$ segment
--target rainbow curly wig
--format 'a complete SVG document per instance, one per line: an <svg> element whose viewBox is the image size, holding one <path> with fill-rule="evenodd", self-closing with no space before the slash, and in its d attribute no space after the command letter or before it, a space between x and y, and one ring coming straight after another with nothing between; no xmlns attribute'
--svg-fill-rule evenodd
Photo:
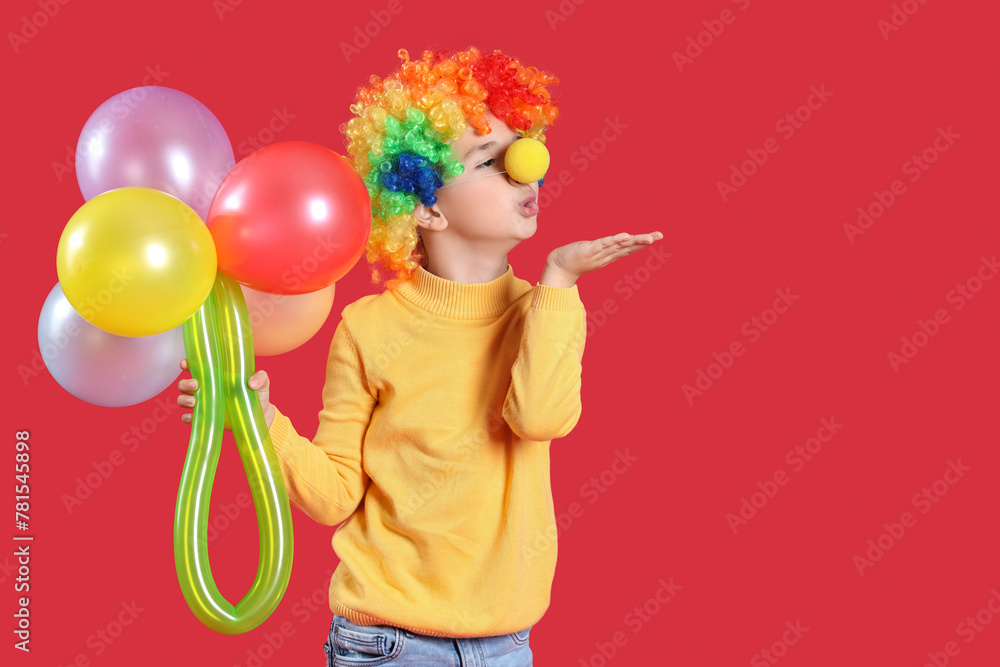
<svg viewBox="0 0 1000 667"><path fill-rule="evenodd" d="M359 88L355 103L349 108L354 116L339 128L347 136L347 150L354 167L367 186L372 206L372 226L366 253L373 283L391 289L410 279L419 266L425 264L426 254L421 245L414 210L418 202L431 207L437 200L435 192L446 181L462 173L465 167L452 154L449 143L460 137L471 124L479 135L490 134L487 109L522 136L545 141L544 131L558 116L557 102L546 88L559 79L534 67L528 67L498 50L486 55L473 46L463 51L424 51L420 60L411 61L405 48L397 53L402 62L400 69L384 78L372 75L369 86ZM383 280L382 271L389 275Z"/></svg>

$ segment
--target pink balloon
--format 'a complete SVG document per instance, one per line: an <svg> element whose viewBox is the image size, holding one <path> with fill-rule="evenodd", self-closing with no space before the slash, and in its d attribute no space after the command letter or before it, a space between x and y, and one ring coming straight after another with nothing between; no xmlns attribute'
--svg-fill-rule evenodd
<svg viewBox="0 0 1000 667"><path fill-rule="evenodd" d="M290 351L304 344L320 330L328 317L334 300L335 284L312 293L291 295L275 294L258 291L241 285L248 310L253 339L254 351L257 356L273 356Z"/></svg>
<svg viewBox="0 0 1000 667"><path fill-rule="evenodd" d="M112 189L130 186L148 187L174 195L193 208L204 221L216 189L235 164L232 146L220 122L201 102L183 92L163 86L143 86L124 91L110 98L97 108L87 121L78 142L76 157L77 180L85 200Z"/></svg>

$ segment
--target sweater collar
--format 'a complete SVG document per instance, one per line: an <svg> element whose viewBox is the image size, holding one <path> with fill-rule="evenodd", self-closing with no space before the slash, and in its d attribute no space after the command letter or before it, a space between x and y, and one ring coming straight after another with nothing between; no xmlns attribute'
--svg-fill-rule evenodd
<svg viewBox="0 0 1000 667"><path fill-rule="evenodd" d="M505 273L490 281L482 283L462 283L446 279L430 273L422 266L418 266L411 278L396 289L399 296L421 308L441 316L456 319L484 319L497 317L507 311L512 304L530 290L530 285L514 276L509 262Z"/></svg>

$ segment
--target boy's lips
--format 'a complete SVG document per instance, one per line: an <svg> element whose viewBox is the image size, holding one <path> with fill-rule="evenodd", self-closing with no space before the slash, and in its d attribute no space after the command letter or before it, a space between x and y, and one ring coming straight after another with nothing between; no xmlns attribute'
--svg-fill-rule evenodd
<svg viewBox="0 0 1000 667"><path fill-rule="evenodd" d="M536 216L539 210L539 207L537 203L537 195L531 192L520 204L521 214L525 217L531 217Z"/></svg>

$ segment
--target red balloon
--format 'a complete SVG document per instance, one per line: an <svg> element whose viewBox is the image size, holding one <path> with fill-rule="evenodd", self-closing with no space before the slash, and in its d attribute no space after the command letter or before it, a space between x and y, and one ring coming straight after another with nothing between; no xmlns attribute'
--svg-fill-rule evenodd
<svg viewBox="0 0 1000 667"><path fill-rule="evenodd" d="M344 157L323 146L309 142L290 141L271 144L250 154L229 172L214 196L207 217L207 224L215 242L218 258L218 270L251 289L276 294L303 294L324 289L343 277L356 263L364 252L371 228L370 200L364 183Z"/></svg>

